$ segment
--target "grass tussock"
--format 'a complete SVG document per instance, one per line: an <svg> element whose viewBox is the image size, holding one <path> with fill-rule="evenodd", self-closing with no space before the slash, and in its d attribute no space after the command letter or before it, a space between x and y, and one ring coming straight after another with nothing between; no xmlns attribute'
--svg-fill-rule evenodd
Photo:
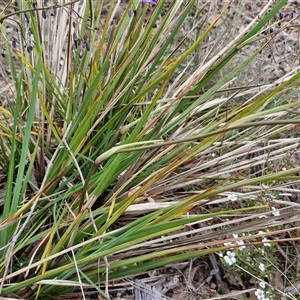
<svg viewBox="0 0 300 300"><path fill-rule="evenodd" d="M109 286L113 281L142 274L154 269L238 247L241 234L248 233L242 238L249 248L263 245L265 237L274 245L295 241L299 227L297 219L299 203L299 76L298 55L292 43L280 54L281 43L287 34L293 36L298 16L285 8L286 1L270 1L260 5L241 1L225 1L216 5L203 1L159 1L153 6L133 0L126 4L103 1L61 1L52 4L45 1L20 1L15 8L10 1L0 14L3 55L1 71L0 122L1 223L0 228L0 294L7 297L52 299L73 291L93 291L109 300ZM282 64L279 71L274 66L280 60ZM281 236L283 228L290 236Z"/></svg>

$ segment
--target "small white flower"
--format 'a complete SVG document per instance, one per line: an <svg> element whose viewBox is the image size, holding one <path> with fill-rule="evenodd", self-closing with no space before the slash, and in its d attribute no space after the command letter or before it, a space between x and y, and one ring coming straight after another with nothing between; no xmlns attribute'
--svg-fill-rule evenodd
<svg viewBox="0 0 300 300"><path fill-rule="evenodd" d="M280 216L280 211L274 207L270 208L272 209L272 214L275 216Z"/></svg>
<svg viewBox="0 0 300 300"><path fill-rule="evenodd" d="M241 246L239 248L239 250L241 250L245 248L244 243L244 241L240 239L241 240L238 240L234 243L231 245L237 245ZM239 237L238 234L232 234L233 238L237 239ZM245 236L245 234L242 235Z"/></svg>
<svg viewBox="0 0 300 300"><path fill-rule="evenodd" d="M223 253L219 252L216 253L220 256L218 257L223 257Z"/></svg>
<svg viewBox="0 0 300 300"><path fill-rule="evenodd" d="M265 265L262 263L259 264L259 269L264 272L265 270Z"/></svg>
<svg viewBox="0 0 300 300"><path fill-rule="evenodd" d="M233 202L237 200L238 199L236 194L229 194L227 197L227 199Z"/></svg>
<svg viewBox="0 0 300 300"><path fill-rule="evenodd" d="M262 289L265 289L266 285L266 282L264 281L260 281L259 284Z"/></svg>
<svg viewBox="0 0 300 300"><path fill-rule="evenodd" d="M287 170L285 166L284 168L283 166L282 171L286 171Z"/></svg>
<svg viewBox="0 0 300 300"><path fill-rule="evenodd" d="M239 250L242 250L246 248L244 244L244 241L242 240L238 240L237 243L237 245L241 246L239 248Z"/></svg>
<svg viewBox="0 0 300 300"><path fill-rule="evenodd" d="M254 294L255 294L258 300L264 300L264 291L260 289L257 289Z"/></svg>
<svg viewBox="0 0 300 300"><path fill-rule="evenodd" d="M271 241L265 237L264 238L263 236L262 241L264 244L264 246L271 246L271 244L267 242ZM258 230L258 234L264 234L265 232L260 230L259 232Z"/></svg>
<svg viewBox="0 0 300 300"><path fill-rule="evenodd" d="M264 246L270 247L271 245L272 244L268 243L270 240L266 238L263 238L262 241L264 244Z"/></svg>
<svg viewBox="0 0 300 300"><path fill-rule="evenodd" d="M234 246L235 244L231 242L228 242L224 243L224 246L228 247L229 246Z"/></svg>
<svg viewBox="0 0 300 300"><path fill-rule="evenodd" d="M231 251L227 251L226 254L228 255L224 256L224 258L225 262L230 265L232 265L236 262L235 253Z"/></svg>

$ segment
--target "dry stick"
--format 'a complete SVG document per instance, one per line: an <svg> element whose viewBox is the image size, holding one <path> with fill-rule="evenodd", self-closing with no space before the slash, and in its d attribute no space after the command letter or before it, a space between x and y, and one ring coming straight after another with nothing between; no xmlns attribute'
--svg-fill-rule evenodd
<svg viewBox="0 0 300 300"><path fill-rule="evenodd" d="M151 286L139 280L135 280L135 299L138 300L161 300L166 299L165 297L158 292L155 288L156 287L151 287Z"/></svg>
<svg viewBox="0 0 300 300"><path fill-rule="evenodd" d="M213 266L212 275L216 276L215 277L218 289L219 290L221 294L226 294L230 292L226 283L222 280L221 275L220 269L219 267L214 253L212 253L208 255L212 266Z"/></svg>
<svg viewBox="0 0 300 300"><path fill-rule="evenodd" d="M213 271L212 269L209 276L206 280L206 282L210 281L212 276L215 276L216 281L218 289L219 291L220 289L221 294L227 294L230 292L226 283L222 280L221 275L220 269L216 260L215 255L216 254L212 253L208 255L210 262L213 268ZM197 227L203 228L206 227L206 224L201 222ZM212 230L208 230L205 232L212 232Z"/></svg>

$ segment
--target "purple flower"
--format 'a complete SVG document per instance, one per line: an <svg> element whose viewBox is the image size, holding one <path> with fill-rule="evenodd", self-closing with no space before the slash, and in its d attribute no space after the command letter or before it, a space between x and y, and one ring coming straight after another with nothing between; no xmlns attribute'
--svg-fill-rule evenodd
<svg viewBox="0 0 300 300"><path fill-rule="evenodd" d="M30 22L28 14L25 12L24 15L26 21L29 25Z"/></svg>
<svg viewBox="0 0 300 300"><path fill-rule="evenodd" d="M136 14L136 10L129 8L128 13L129 17L134 17Z"/></svg>
<svg viewBox="0 0 300 300"><path fill-rule="evenodd" d="M27 46L27 52L30 53L33 49L33 47L31 46Z"/></svg>
<svg viewBox="0 0 300 300"><path fill-rule="evenodd" d="M14 49L15 48L17 47L17 42L14 38L12 41L12 45Z"/></svg>
<svg viewBox="0 0 300 300"><path fill-rule="evenodd" d="M158 4L154 1L152 0L140 0L139 2L143 4L146 3L153 5L154 5Z"/></svg>
<svg viewBox="0 0 300 300"><path fill-rule="evenodd" d="M296 16L297 12L295 11L293 11L290 16L291 20L292 19Z"/></svg>

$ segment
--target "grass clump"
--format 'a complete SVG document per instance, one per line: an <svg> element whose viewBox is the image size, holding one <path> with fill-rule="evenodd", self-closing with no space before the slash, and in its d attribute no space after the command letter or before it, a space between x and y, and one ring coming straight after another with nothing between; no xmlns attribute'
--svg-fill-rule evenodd
<svg viewBox="0 0 300 300"><path fill-rule="evenodd" d="M212 18L208 18L209 5L198 1L158 1L157 5L151 6L132 0L120 12L120 4L90 1L62 1L51 5L41 2L21 2L16 12L10 12L8 4L1 15L1 29L11 81L10 94L1 96L1 148L0 163L3 185L2 222L0 226L0 294L6 296L16 296L29 299L58 297L74 290L94 291L109 300L109 284L114 280L145 273L149 270L230 249L230 235L269 228L268 235L279 226L290 224L297 212L293 203L293 188L299 179L299 166L294 158L299 152L297 132L299 121L298 111L299 74L297 66L291 66L287 73L269 82L244 79L242 86L241 80L262 54L293 20L279 28L275 18L287 1L267 2L245 28L238 28L239 14L232 18L233 26L220 34L221 23L231 15L233 0L216 10ZM244 239L247 244L263 243L250 236ZM14 37L8 32L7 25L15 26ZM280 190L290 194L289 199L281 198ZM272 207L282 210L281 215L274 215ZM262 37L263 32L271 29L272 33ZM228 37L224 46L222 36ZM100 13L106 9L105 19ZM211 219L220 220L212 225Z"/></svg>

